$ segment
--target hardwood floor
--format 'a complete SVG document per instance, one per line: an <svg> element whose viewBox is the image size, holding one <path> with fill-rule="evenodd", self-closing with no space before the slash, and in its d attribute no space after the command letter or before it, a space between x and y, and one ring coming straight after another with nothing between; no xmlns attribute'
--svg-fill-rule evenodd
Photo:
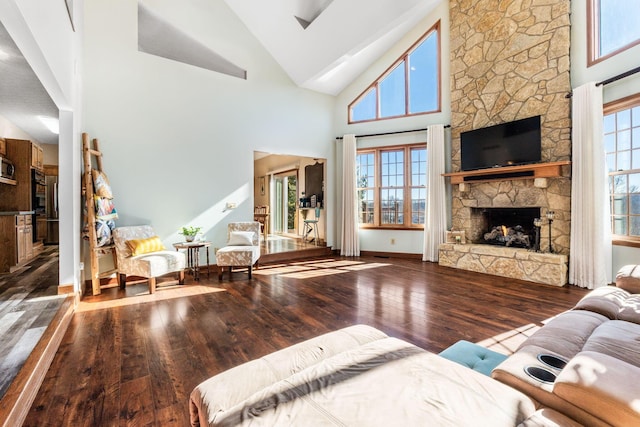
<svg viewBox="0 0 640 427"><path fill-rule="evenodd" d="M0 399L4 396L11 383L18 373L44 333L51 320L56 315L66 296L57 294L58 284L58 255L57 246L47 246L42 253L32 262L15 273L0 274Z"/></svg>
<svg viewBox="0 0 640 427"><path fill-rule="evenodd" d="M153 295L147 295L146 284L128 286L126 290L108 289L101 296L84 298L74 316L24 424L28 426L153 426L189 426L188 400L191 390L203 380L224 370L319 334L357 323L365 323L437 353L460 339L507 347L510 338L530 331L547 319L573 306L587 291L573 287L559 288L456 270L414 260L388 259L372 257L352 258L331 257L264 266L255 271L251 282L242 271L220 283L213 276L196 284L189 280L185 286L160 289Z"/></svg>

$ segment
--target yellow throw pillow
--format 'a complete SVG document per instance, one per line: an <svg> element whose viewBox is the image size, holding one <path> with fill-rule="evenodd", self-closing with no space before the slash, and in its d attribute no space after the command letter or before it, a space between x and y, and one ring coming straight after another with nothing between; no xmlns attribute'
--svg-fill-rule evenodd
<svg viewBox="0 0 640 427"><path fill-rule="evenodd" d="M143 239L134 239L126 241L127 246L131 251L133 256L135 256L153 252L161 251L166 249L158 236L154 236L149 238Z"/></svg>

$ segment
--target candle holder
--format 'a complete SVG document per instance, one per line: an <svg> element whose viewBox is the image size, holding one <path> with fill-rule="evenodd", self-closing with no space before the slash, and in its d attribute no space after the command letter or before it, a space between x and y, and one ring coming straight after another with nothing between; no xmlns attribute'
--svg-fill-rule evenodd
<svg viewBox="0 0 640 427"><path fill-rule="evenodd" d="M540 235L542 223L542 219L540 218L535 218L533 222L534 226L534 230L535 234L534 239L534 245L532 249L532 250L536 252L540 252L540 245L541 235Z"/></svg>
<svg viewBox="0 0 640 427"><path fill-rule="evenodd" d="M546 217L548 221L549 229L549 253L554 253L552 245L552 235L551 230L553 221L555 217L555 212L550 210L546 212Z"/></svg>

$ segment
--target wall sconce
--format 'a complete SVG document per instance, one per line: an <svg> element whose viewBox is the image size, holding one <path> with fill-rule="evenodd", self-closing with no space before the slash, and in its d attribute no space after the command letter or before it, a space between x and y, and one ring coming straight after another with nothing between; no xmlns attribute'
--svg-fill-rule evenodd
<svg viewBox="0 0 640 427"><path fill-rule="evenodd" d="M555 216L555 212L550 210L546 212L546 216L548 221L549 229L549 253L554 253L552 245L552 240L551 227Z"/></svg>

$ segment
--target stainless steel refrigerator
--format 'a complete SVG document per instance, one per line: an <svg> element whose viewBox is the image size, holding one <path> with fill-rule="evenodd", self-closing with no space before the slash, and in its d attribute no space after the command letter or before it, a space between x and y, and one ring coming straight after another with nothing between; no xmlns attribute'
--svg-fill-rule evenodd
<svg viewBox="0 0 640 427"><path fill-rule="evenodd" d="M58 192L58 176L47 175L46 178L46 206L47 228L47 236L45 242L47 244L59 244L59 225Z"/></svg>

